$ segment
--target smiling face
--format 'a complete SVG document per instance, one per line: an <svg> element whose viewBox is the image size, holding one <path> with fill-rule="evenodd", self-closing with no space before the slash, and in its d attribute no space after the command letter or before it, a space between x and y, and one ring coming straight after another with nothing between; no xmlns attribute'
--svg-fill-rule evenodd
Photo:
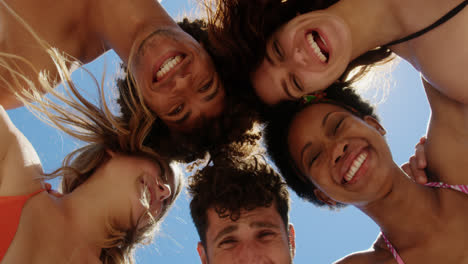
<svg viewBox="0 0 468 264"><path fill-rule="evenodd" d="M202 119L210 119L220 115L224 106L224 89L220 82L212 61L209 55L198 42L182 30L165 29L155 31L149 34L140 42L130 68L146 104L172 129L180 131L188 131L199 124Z"/></svg>
<svg viewBox="0 0 468 264"><path fill-rule="evenodd" d="M324 89L337 80L346 68L351 58L351 35L348 27L342 19L336 16L328 14L323 11L313 11L296 17L280 28L270 37L267 43L265 57L259 68L253 73L252 78L256 93L266 104L273 105L285 100L296 100L302 96Z"/></svg>
<svg viewBox="0 0 468 264"><path fill-rule="evenodd" d="M241 213L240 217L237 221L233 221L228 217L220 218L214 209L208 209L207 213L208 223L208 227L206 233L206 249L200 242L198 246L198 251L203 264L230 263L267 263L290 264L294 255L295 244L294 239L294 229L292 225L289 225L289 230L286 230L285 225L274 204L268 207L260 207L250 211L245 211Z"/></svg>
<svg viewBox="0 0 468 264"><path fill-rule="evenodd" d="M388 178L381 175L388 175L387 170L395 166L388 147L383 136L385 132L378 122L370 116L359 118L343 108L332 104L315 104L306 108L296 115L290 126L288 137L289 151L296 166L307 179L303 181L310 181L326 196L337 202L359 206L366 204L379 198L386 193L392 183ZM321 194L315 194L321 199Z"/></svg>
<svg viewBox="0 0 468 264"><path fill-rule="evenodd" d="M126 156L120 154L110 153L110 159L96 172L100 175L99 180L101 187L102 197L108 197L112 201L111 210L111 217L122 226L129 228L136 226L141 227L151 223L151 218L158 220L161 216L168 201L171 197L171 190L175 189L173 181L167 181L165 175L173 175L168 171L169 167L164 163L158 160L153 160L146 158ZM150 215L146 214L148 211Z"/></svg>

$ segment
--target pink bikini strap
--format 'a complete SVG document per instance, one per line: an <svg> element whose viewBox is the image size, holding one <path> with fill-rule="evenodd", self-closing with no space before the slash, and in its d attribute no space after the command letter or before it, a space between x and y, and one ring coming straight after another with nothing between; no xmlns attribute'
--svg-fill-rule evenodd
<svg viewBox="0 0 468 264"><path fill-rule="evenodd" d="M393 256L396 260L398 264L404 264L404 262L399 255L396 250L386 237L382 231L382 236L388 248L392 254Z"/></svg>
<svg viewBox="0 0 468 264"><path fill-rule="evenodd" d="M466 185L450 185L445 183L439 182L431 182L426 184L425 185L425 186L442 188L451 189L459 191L463 193L468 194L468 186Z"/></svg>
<svg viewBox="0 0 468 264"><path fill-rule="evenodd" d="M466 194L468 194L468 185L450 185L445 183L439 182L432 182L425 184L425 186L432 187L443 188L456 190ZM404 264L403 260L401 258L394 247L393 246L384 234L382 231L382 236L388 248L396 260L398 264Z"/></svg>

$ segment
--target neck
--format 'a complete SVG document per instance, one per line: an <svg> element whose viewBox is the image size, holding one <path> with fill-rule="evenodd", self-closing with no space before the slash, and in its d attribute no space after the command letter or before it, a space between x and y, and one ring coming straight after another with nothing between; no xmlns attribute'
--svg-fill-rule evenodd
<svg viewBox="0 0 468 264"><path fill-rule="evenodd" d="M438 212L441 210L439 201L438 192L430 188L415 183L408 178L398 167L392 170L388 176L394 179L391 185L384 196L368 204L356 206L362 211L374 220L380 227L382 231L397 248L402 249L412 247L425 241L431 233L434 228L441 224Z"/></svg>
<svg viewBox="0 0 468 264"><path fill-rule="evenodd" d="M372 49L386 44L392 41L400 39L420 30L430 25L458 4L461 0L449 0L445 1L433 0L342 0L328 8L328 11L344 19L350 28L352 39L352 60Z"/></svg>
<svg viewBox="0 0 468 264"><path fill-rule="evenodd" d="M127 0L104 0L100 1L94 1L93 13L91 14L93 23L93 28L96 28L106 47L114 49L115 51L125 63L128 63L132 48L140 42L151 33L158 29L171 29L180 30L175 22L164 10L157 0L141 0L137 1Z"/></svg>
<svg viewBox="0 0 468 264"><path fill-rule="evenodd" d="M371 0L342 0L330 7L326 10L344 19L351 32L352 42L352 59L356 58L362 54L374 48L385 44L404 35L402 28L398 25L397 12L393 7L394 0L381 0L377 1ZM358 12L355 10L361 10Z"/></svg>
<svg viewBox="0 0 468 264"><path fill-rule="evenodd" d="M66 222L73 231L75 237L81 249L88 251L99 258L103 245L108 237L108 233L106 231L106 224L108 220L107 211L101 208L107 208L106 203L98 189L93 188L93 186L85 182L72 192L64 196L61 200Z"/></svg>

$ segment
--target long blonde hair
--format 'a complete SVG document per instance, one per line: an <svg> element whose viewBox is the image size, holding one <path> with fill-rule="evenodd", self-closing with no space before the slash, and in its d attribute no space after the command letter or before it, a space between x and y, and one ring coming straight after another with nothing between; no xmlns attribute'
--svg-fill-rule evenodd
<svg viewBox="0 0 468 264"><path fill-rule="evenodd" d="M153 115L147 113L147 108L138 107L138 102L142 102L139 95L131 94L125 101L132 114L130 121L125 122L119 117L112 113L106 101L103 82L104 78L99 82L91 73L87 72L94 82L99 91L97 105L92 103L82 96L71 79L71 74L66 63L73 64L75 60L53 48L36 34L33 29L4 2L0 0L3 5L35 39L40 47L47 51L56 67L59 77L65 87L62 93L54 89L54 85L46 73L38 71L30 61L17 55L0 52L0 67L5 69L10 78L8 81L5 76L0 76L0 82L37 116L49 124L63 131L72 137L88 143L69 154L64 158L61 167L51 173L45 174L44 178L62 177L61 189L63 193L69 193L88 179L96 169L107 160L106 149L123 154L140 156L153 160L161 161L165 166L166 175L163 175L163 181L171 183L172 194L170 198L165 201L164 211L159 215L163 216L180 192L182 184L182 178L179 173L175 174L168 162L152 150L144 146L143 142L154 120ZM100 258L103 263L133 263L132 253L136 243L148 242L159 218L143 228L128 230L123 230L117 227L112 223L108 223L109 239L102 244L103 249ZM25 65L37 74L39 88L27 77L22 69ZM48 92L51 98L42 94Z"/></svg>

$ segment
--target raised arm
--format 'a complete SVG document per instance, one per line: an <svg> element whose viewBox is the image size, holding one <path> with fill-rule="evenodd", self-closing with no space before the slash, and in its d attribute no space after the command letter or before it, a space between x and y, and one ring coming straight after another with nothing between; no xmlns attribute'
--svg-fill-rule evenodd
<svg viewBox="0 0 468 264"><path fill-rule="evenodd" d="M426 152L428 168L427 169L429 181L440 181L452 184L468 184L468 177L466 173L468 166L468 105L448 98L425 81L423 81L432 112L428 128L426 146Z"/></svg>

